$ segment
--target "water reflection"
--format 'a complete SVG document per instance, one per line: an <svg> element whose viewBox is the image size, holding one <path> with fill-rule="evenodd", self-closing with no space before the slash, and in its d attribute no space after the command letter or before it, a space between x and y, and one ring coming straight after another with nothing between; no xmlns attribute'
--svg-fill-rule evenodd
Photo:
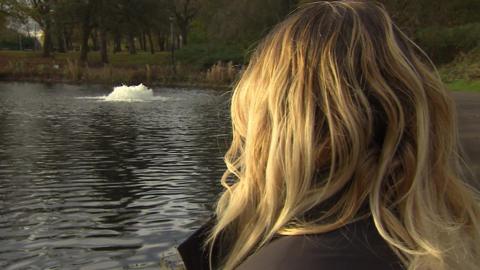
<svg viewBox="0 0 480 270"><path fill-rule="evenodd" d="M95 86L48 85L19 83L2 83L0 90L0 269L54 269L110 269L127 268L144 269L157 268L161 252L173 245L199 224L208 215L212 203L220 190L218 180L224 169L222 158L229 138L228 97L217 92L203 90L155 89L155 94L167 98L149 102L130 103L120 102L113 103L77 97L105 96L111 89Z"/></svg>

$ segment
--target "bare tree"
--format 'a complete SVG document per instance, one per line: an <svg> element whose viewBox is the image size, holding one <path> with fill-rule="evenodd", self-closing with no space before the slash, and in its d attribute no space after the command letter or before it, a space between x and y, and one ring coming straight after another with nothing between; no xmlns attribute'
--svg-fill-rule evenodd
<svg viewBox="0 0 480 270"><path fill-rule="evenodd" d="M201 0L173 0L171 3L171 10L174 15L182 37L183 44L186 45L188 42L188 34L192 21L198 13L200 9L201 5Z"/></svg>

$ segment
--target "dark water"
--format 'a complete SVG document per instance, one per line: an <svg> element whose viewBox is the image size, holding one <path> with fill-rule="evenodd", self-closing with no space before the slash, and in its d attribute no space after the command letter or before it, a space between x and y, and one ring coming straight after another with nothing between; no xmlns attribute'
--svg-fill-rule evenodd
<svg viewBox="0 0 480 270"><path fill-rule="evenodd" d="M228 94L205 90L155 89L155 95L167 98L148 102L109 102L84 97L106 96L112 89L98 86L47 85L23 83L0 83L0 269L158 269L161 253L182 240L207 217L220 188L219 179L224 169L222 158L230 136L228 113Z"/></svg>

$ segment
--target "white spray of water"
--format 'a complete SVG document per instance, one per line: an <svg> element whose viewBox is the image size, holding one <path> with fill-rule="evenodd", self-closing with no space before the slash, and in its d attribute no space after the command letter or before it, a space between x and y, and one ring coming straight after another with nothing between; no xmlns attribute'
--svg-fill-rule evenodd
<svg viewBox="0 0 480 270"><path fill-rule="evenodd" d="M155 100L152 89L147 88L144 84L140 84L136 86L128 86L124 85L113 88L115 89L109 95L105 97L104 101L148 101Z"/></svg>
<svg viewBox="0 0 480 270"><path fill-rule="evenodd" d="M116 87L114 87L113 91L109 95L105 96L90 96L76 97L76 99L89 100L103 101L112 102L142 102L176 100L180 99L156 95L158 96L154 96L153 91L154 90L147 88L144 84L140 84L136 86L128 86L124 85Z"/></svg>

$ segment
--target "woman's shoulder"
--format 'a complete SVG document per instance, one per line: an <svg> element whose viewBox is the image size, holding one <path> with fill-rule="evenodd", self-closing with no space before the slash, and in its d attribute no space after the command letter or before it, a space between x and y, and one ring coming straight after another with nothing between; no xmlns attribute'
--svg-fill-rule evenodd
<svg viewBox="0 0 480 270"><path fill-rule="evenodd" d="M302 270L317 269L340 270L361 269L376 270L398 270L403 269L398 258L379 234L376 229L371 219L364 219L327 233L309 235L289 236L282 236L272 241L268 244L246 259L237 269L240 270L254 270L258 269L267 270L297 269Z"/></svg>

